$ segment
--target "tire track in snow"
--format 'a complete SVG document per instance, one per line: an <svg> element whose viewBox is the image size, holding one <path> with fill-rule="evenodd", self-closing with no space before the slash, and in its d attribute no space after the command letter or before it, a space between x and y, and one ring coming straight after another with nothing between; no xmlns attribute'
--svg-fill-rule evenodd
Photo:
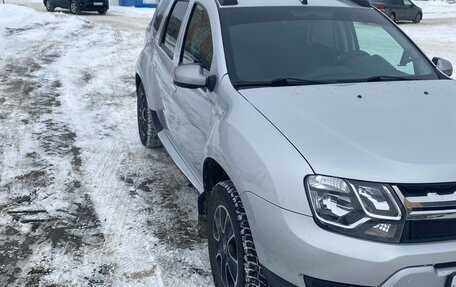
<svg viewBox="0 0 456 287"><path fill-rule="evenodd" d="M5 111L8 127L28 128L28 133L17 134L0 129L0 136L3 131L18 151L3 150L1 156L8 164L1 167L0 187L14 182L13 169L25 165L17 176L28 174L33 164L42 165L47 173L42 177L50 180L38 188L35 197L26 203L30 211L46 210L46 215L40 219L40 213L32 214L31 219L44 220L33 224L22 224L14 221L11 214L0 220L7 226L15 226L13 238L18 242L35 241L28 247L16 246L26 257L13 263L9 257L9 277L19 285L32 286L39 284L46 286L211 286L211 278L205 240L198 237L196 197L188 181L178 170L164 150L147 150L140 145L136 129L136 103L134 87L134 63L142 45L143 29L139 31L105 27L85 21L80 17L46 14L46 23L40 26L34 37L47 40L22 41L21 56L10 55L5 61L20 69L32 66L22 60L29 58L40 64L30 73L37 76L31 81L40 85L40 93L19 92L23 101L20 105L8 98L0 106L0 115ZM28 32L19 25L11 37L20 42ZM8 249L3 240L10 230L0 230L0 253ZM14 183L15 190L32 196L28 185ZM11 211L11 198L0 196L0 214L4 203ZM36 58L36 49L42 49L44 54ZM61 26L71 30L62 35ZM7 277L0 271L0 281ZM26 116L27 125L19 119ZM45 236L49 229L54 236ZM3 90L0 94L0 104L4 95Z"/></svg>
<svg viewBox="0 0 456 287"><path fill-rule="evenodd" d="M2 148L1 178L0 187L3 193L1 199L5 207L2 211L2 228L0 232L0 286L36 286L51 270L49 266L54 259L75 251L98 240L103 240L103 236L97 229L100 225L96 217L89 195L80 192L79 169L81 164L80 151L75 145L76 134L60 119L59 82L54 75L45 70L60 56L60 49L66 46L65 38L55 37L50 45L35 36L43 33L36 28L54 33L59 24L46 22L20 28L7 28L6 43L19 53L3 53L2 63L6 63L6 73L2 74L0 92L5 101L0 109L5 122L0 131L5 144ZM73 30L70 35L77 36L79 28L84 25L82 21L74 24ZM37 261L33 259L44 250L53 250ZM16 252L11 252L12 247Z"/></svg>

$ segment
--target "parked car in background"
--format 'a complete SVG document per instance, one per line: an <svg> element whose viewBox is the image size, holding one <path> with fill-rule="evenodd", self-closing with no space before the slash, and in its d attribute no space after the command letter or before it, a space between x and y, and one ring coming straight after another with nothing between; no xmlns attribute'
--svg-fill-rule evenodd
<svg viewBox="0 0 456 287"><path fill-rule="evenodd" d="M413 21L414 23L418 23L422 20L423 16L422 9L415 4L410 0L370 0L371 5L372 5L384 13L394 21Z"/></svg>
<svg viewBox="0 0 456 287"><path fill-rule="evenodd" d="M42 0L48 12L54 12L55 8L60 8L69 9L72 14L78 14L82 11L96 11L102 15L106 14L109 7L109 0Z"/></svg>
<svg viewBox="0 0 456 287"><path fill-rule="evenodd" d="M440 58L429 59L401 30L366 0L162 0L146 32L146 42L136 65L137 115L140 141L147 147L164 147L198 192L198 212L207 218L209 256L216 287L367 287L456 287L456 134L456 81L449 79L454 69L449 62Z"/></svg>

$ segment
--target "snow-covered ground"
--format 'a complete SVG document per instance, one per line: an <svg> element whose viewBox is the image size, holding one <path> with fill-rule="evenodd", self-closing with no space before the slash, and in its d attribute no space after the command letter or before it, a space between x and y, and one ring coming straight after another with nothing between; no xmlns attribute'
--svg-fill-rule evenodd
<svg viewBox="0 0 456 287"><path fill-rule="evenodd" d="M406 23L402 23L399 25L423 50L429 58L437 57L441 57L451 61L456 67L456 2L454 1L449 3L445 1L413 1L423 9L424 19L420 24Z"/></svg>
<svg viewBox="0 0 456 287"><path fill-rule="evenodd" d="M132 8L118 8L101 22L91 19L91 15L78 17L62 13L43 13L27 7L6 4L0 6L0 252L0 286L207 286L212 284L204 236L199 235L195 191L162 149L152 150L144 149L138 140L136 125L136 106L134 76L134 63L143 44L144 30L152 11L137 30L117 24L138 16L147 17ZM130 15L118 20L119 15Z"/></svg>
<svg viewBox="0 0 456 287"><path fill-rule="evenodd" d="M7 0L0 8L0 286L212 286L203 227L199 224L196 209L196 194L188 181L177 168L163 149L151 150L142 147L137 136L136 121L136 103L134 83L134 65L138 54L143 45L144 30L155 10L118 7L111 7L106 17L91 13L74 16L63 10L57 13L46 13L41 0ZM456 5L437 1L415 1L424 11L424 21L419 24L400 24L401 28L415 40L430 57L441 56L456 63Z"/></svg>

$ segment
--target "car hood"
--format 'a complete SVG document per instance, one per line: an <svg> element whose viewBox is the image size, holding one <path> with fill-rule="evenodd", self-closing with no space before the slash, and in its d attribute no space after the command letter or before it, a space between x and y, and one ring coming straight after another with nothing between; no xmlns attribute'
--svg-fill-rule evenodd
<svg viewBox="0 0 456 287"><path fill-rule="evenodd" d="M241 94L254 106L290 141L309 163L315 173L368 181L398 183L456 182L456 81L448 80L430 80L428 81L407 81L304 86L264 88L239 90Z"/></svg>

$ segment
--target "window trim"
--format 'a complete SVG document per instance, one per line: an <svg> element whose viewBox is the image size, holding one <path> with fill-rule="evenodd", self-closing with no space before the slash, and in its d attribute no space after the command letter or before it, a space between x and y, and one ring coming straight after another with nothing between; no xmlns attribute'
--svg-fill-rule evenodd
<svg viewBox="0 0 456 287"><path fill-rule="evenodd" d="M154 16L152 20L152 37L155 38L157 34L159 34L161 28L164 21L166 17L166 12L169 5L171 1L164 1L162 0L156 10L156 13L154 13ZM159 22L157 27L155 27L155 25L158 20ZM160 16L161 13L162 17L159 21L158 17Z"/></svg>
<svg viewBox="0 0 456 287"><path fill-rule="evenodd" d="M209 16L208 10L204 5L199 2L195 2L193 6L189 15L188 21L187 21L183 38L182 43L182 45L179 57L179 64L182 64L185 52L185 45L193 15L195 10L196 10L197 6L199 6L205 10L208 16L209 22L209 26L211 29L211 37L213 53L211 61L211 70L214 60L214 39L212 31L210 15ZM202 68L207 71L210 72L210 70L208 70L203 67Z"/></svg>
<svg viewBox="0 0 456 287"><path fill-rule="evenodd" d="M160 37L159 42L159 46L168 57L172 60L173 60L176 49L178 47L177 42L179 38L179 34L181 33L182 28L179 29L179 32L177 36L176 42L176 46L174 47L174 51L170 51L170 49L165 45L166 35L167 29L172 15L177 4L177 3L182 2L187 3L187 9L186 13L187 13L189 4L189 0L176 0L172 5L172 6L166 18L166 22L164 24ZM183 19L183 23L185 19L185 14ZM181 26L181 28L183 24L182 22Z"/></svg>

